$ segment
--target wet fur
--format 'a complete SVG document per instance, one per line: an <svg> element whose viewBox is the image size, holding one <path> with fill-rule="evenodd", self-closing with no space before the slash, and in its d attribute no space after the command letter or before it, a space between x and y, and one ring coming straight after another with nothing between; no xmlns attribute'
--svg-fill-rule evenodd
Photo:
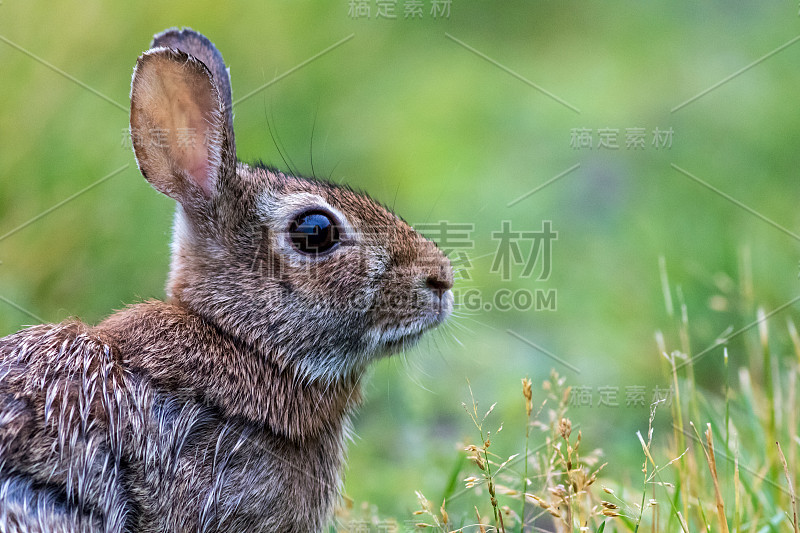
<svg viewBox="0 0 800 533"><path fill-rule="evenodd" d="M275 530L312 531L319 528L334 504L350 409L357 403L358 394L353 386L300 385L290 372L282 371L195 316L164 302L148 302L129 308L93 329L76 322L32 328L0 340L2 417L0 425L0 497L0 531L52 531L56 523L70 524L64 531L271 531ZM234 369L238 376L208 370L209 365ZM227 358L235 358L238 364L225 366Z"/></svg>

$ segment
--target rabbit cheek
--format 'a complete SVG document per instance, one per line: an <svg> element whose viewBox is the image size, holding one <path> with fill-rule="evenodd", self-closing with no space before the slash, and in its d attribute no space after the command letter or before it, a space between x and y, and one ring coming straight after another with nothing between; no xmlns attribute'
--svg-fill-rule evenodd
<svg viewBox="0 0 800 533"><path fill-rule="evenodd" d="M399 348L407 347L416 342L423 332L429 327L425 318L429 313L420 302L419 294L408 284L404 287L395 287L382 291L374 308L373 329L383 349L394 351Z"/></svg>
<svg viewBox="0 0 800 533"><path fill-rule="evenodd" d="M412 346L427 331L443 322L452 313L453 295L451 290L453 283L452 269L449 261L433 243L418 237L408 249L418 250L417 254L403 257L403 263L394 267L387 279L375 310L375 326L385 350L394 351Z"/></svg>

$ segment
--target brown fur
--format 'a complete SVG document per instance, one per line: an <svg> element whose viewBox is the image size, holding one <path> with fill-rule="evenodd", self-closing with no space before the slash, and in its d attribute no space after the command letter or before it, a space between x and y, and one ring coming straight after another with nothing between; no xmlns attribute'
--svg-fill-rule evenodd
<svg viewBox="0 0 800 533"><path fill-rule="evenodd" d="M167 302L148 301L117 312L94 328L76 321L33 327L0 340L0 531L317 531L327 522L336 501L350 415L360 401L360 379L368 363L411 344L447 317L452 307L450 263L438 249L383 206L347 188L236 162L229 77L220 54L206 38L190 30L169 30L155 37L152 49L138 59L131 90L131 123L135 152L142 174L155 188L178 201ZM341 230L341 243L325 254L301 254L287 237L291 221L308 210L326 212ZM198 146L179 142L178 130L195 130L204 140Z"/></svg>

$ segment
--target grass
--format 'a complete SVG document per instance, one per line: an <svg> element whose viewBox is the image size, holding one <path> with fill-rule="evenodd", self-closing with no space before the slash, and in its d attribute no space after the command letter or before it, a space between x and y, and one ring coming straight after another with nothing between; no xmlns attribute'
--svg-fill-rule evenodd
<svg viewBox="0 0 800 533"><path fill-rule="evenodd" d="M672 341L659 331L655 336L663 369L673 386L673 395L652 403L647 428L625 438L638 439L642 450L641 469L612 477L604 475L605 460L600 449L585 451L592 436L583 436L578 419L570 418L570 385L554 371L536 390L526 377L520 389L520 416L526 419L523 435L508 434L494 415L495 403L484 412L470 390L471 400L463 405L474 427L474 442L462 444L462 455L455 460L454 477L460 483L449 483L441 500L434 501L417 491L418 510L407 520L378 521L377 509L362 508L363 522L352 522L353 512L341 514L339 531L358 531L351 524L362 523L362 531L403 531L402 527L447 532L504 532L551 531L560 532L753 532L798 531L796 503L799 410L797 392L800 363L800 336L791 318L784 323L758 308L751 328L740 332L752 342L743 342L735 360L743 362L734 369L730 341L738 333L727 331L719 343L722 358L715 389L697 384L697 353L691 350L688 313L678 290L678 312L670 314L677 326ZM520 452L505 456L495 451L499 442L515 447ZM661 271L666 296L671 294L665 271ZM610 428L613 434L614 419L607 420ZM665 300L671 310L671 297Z"/></svg>

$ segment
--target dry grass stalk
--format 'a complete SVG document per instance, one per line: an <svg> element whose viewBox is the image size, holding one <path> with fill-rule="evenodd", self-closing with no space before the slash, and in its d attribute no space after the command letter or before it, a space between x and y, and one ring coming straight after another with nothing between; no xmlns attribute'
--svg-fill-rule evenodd
<svg viewBox="0 0 800 533"><path fill-rule="evenodd" d="M486 533L486 529L484 525L483 524L482 518L476 505L475 510L478 522L478 525L480 529L480 533Z"/></svg>
<svg viewBox="0 0 800 533"><path fill-rule="evenodd" d="M787 481L791 499L793 522L794 533L798 533L798 524L796 508L796 497L792 483L791 477L785 457L779 442L776 443L778 451L784 470Z"/></svg>
<svg viewBox="0 0 800 533"><path fill-rule="evenodd" d="M720 529L721 533L728 533L728 527L725 513L724 504L721 493L717 471L711 427L711 425L707 423L707 429L705 433L708 449L703 448L710 469L714 486L716 506L718 517L720 524Z"/></svg>

